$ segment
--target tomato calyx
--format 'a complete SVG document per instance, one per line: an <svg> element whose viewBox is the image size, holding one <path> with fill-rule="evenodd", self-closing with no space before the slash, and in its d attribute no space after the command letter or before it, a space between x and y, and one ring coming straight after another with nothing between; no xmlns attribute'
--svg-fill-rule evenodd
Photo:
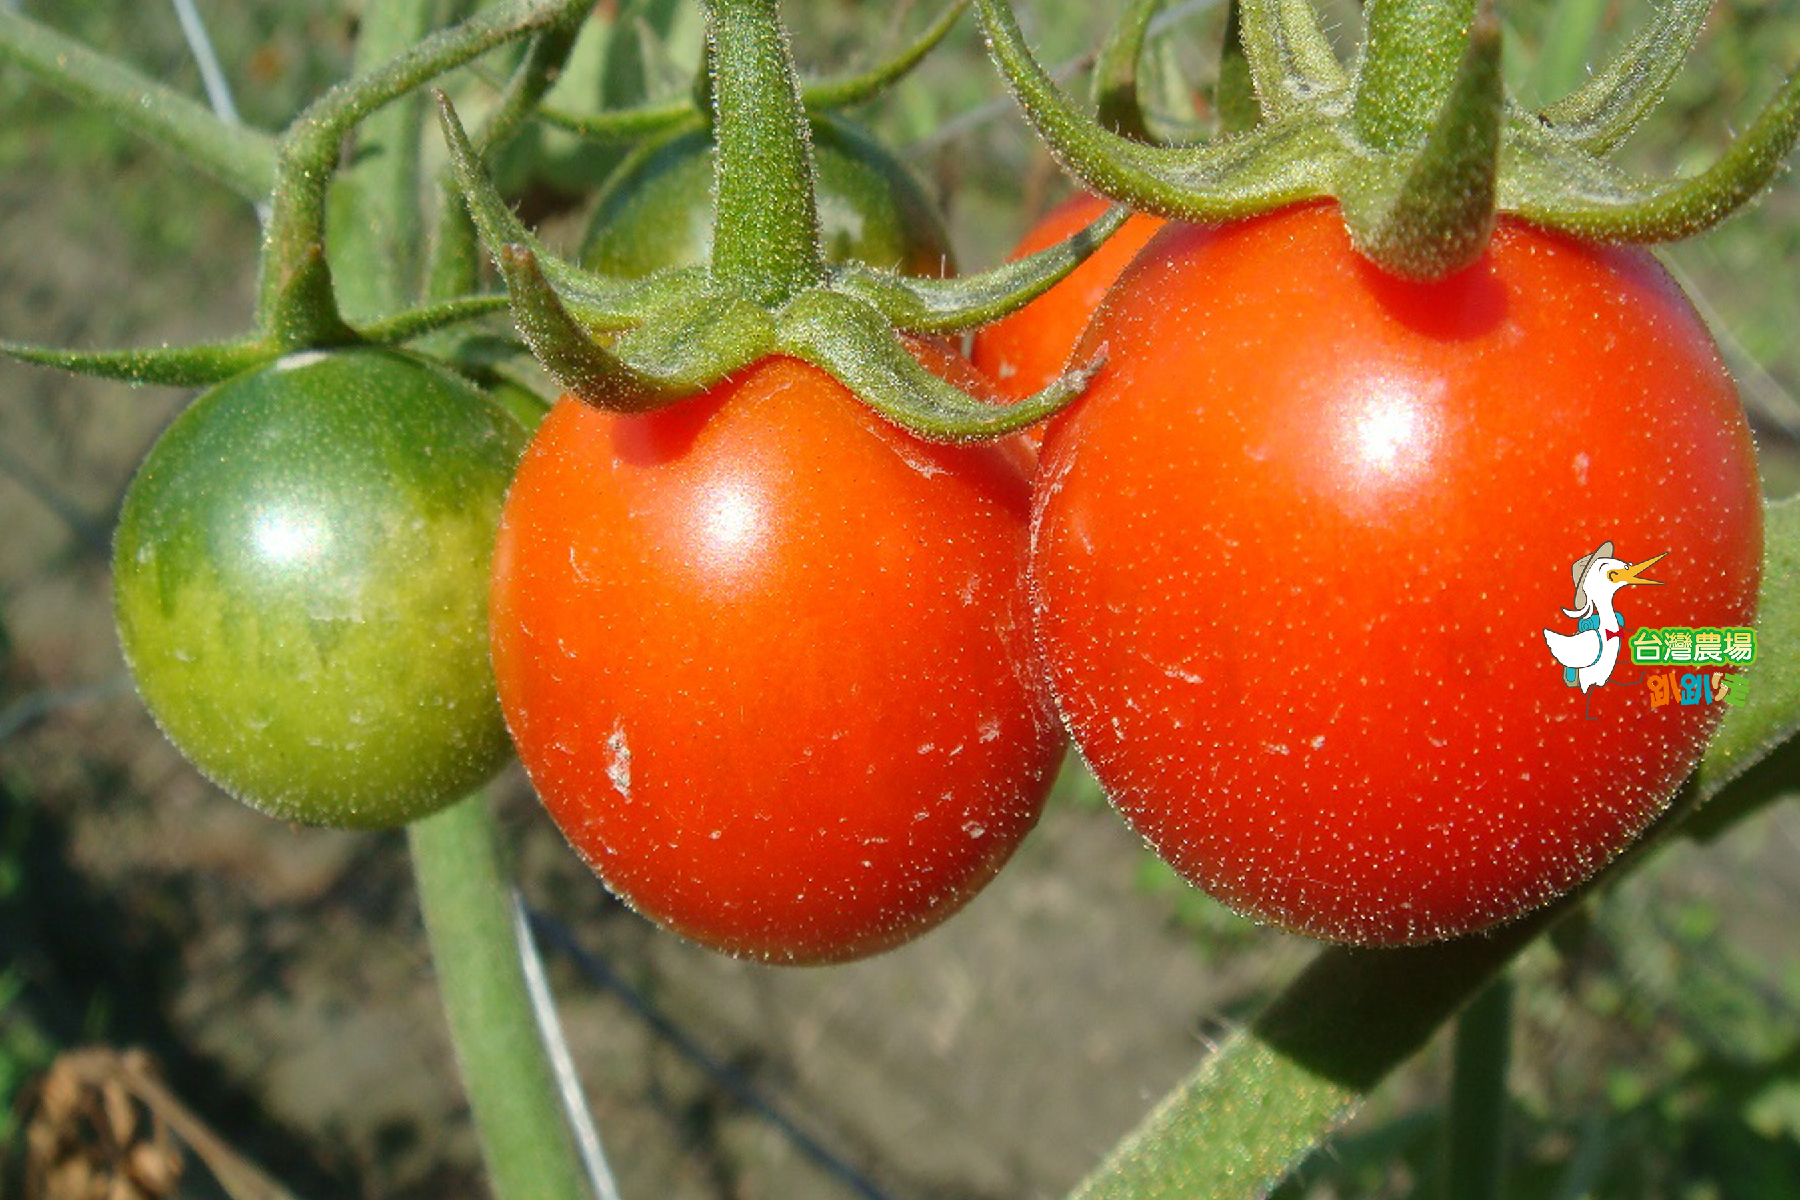
<svg viewBox="0 0 1800 1200"><path fill-rule="evenodd" d="M1369 0L1363 50L1353 69L1338 62L1310 5L1296 0L1241 0L1228 33L1221 103L1228 135L1203 144L1155 148L1119 135L1077 109L1033 58L1007 0L976 0L993 56L1034 125L1072 172L1098 193L1162 215L1206 223L1244 219L1307 199L1336 198L1356 250L1392 275L1421 281L1447 278L1479 258L1500 212L1591 241L1643 243L1676 240L1701 232L1732 213L1770 183L1800 135L1800 72L1790 75L1745 133L1711 167L1689 178L1631 179L1605 159L1666 95L1710 8L1707 0L1675 0L1584 87L1536 112L1509 96L1500 73L1501 37L1491 0ZM1247 76L1259 121L1235 133L1248 111L1242 89Z"/></svg>
<svg viewBox="0 0 1800 1200"><path fill-rule="evenodd" d="M713 78L716 219L710 259L705 268L677 267L625 281L586 271L550 253L525 229L494 188L447 98L437 97L455 176L482 240L503 271L521 334L541 362L570 393L597 407L639 413L676 402L767 356L784 354L807 362L837 379L894 424L935 441L980 440L1015 432L1056 412L1080 393L1092 368L1074 369L1025 400L1007 405L964 390L922 368L899 340L902 333L943 333L969 328L1018 307L1055 283L1125 221L1126 211L1112 212L1061 245L988 273L962 279L916 278L863 265L829 266L822 255L806 114L786 37L773 0L706 5Z"/></svg>

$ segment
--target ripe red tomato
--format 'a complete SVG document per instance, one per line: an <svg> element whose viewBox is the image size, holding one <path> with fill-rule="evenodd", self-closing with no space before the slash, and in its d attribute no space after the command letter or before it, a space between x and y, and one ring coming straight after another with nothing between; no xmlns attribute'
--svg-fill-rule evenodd
<svg viewBox="0 0 1800 1200"><path fill-rule="evenodd" d="M1132 216L1110 239L1063 280L1023 308L977 331L970 354L975 365L994 379L1007 398L1022 399L1043 388L1062 372L1071 352L1108 289L1151 236L1164 224L1164 219L1140 212ZM1100 217L1109 202L1090 193L1077 193L1051 210L1024 236L1010 257L1015 260L1064 240Z"/></svg>
<svg viewBox="0 0 1800 1200"><path fill-rule="evenodd" d="M1593 692L1567 687L1542 631L1574 632L1572 566L1610 540L1626 563L1668 554L1648 575L1664 585L1621 587L1616 603L1628 628L1749 626L1760 576L1761 510L1753 449L1736 393L1697 314L1648 253L1594 247L1504 221L1473 268L1436 285L1390 279L1352 251L1335 208L1313 205L1218 229L1171 224L1147 247L1114 289L1083 346L1109 356L1090 393L1048 429L1036 505L1032 573L1039 639L1065 721L1115 804L1177 870L1242 913L1318 937L1373 945L1418 942L1470 932L1539 906L1594 872L1655 818L1703 750L1721 705L1657 705L1628 658Z"/></svg>
<svg viewBox="0 0 1800 1200"><path fill-rule="evenodd" d="M883 422L818 369L774 357L690 400L649 416L615 416L565 398L546 419L520 466L501 522L491 603L493 654L503 705L518 751L544 804L583 859L631 906L690 939L733 954L786 962L832 962L878 952L911 938L953 913L996 872L1036 820L1063 744L1031 647L1025 582L1029 483L1020 447L928 445Z"/></svg>

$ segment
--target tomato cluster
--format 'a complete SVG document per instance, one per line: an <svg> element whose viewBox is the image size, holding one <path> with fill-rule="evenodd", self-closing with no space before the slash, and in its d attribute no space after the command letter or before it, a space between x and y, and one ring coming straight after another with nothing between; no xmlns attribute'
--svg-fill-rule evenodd
<svg viewBox="0 0 1800 1200"><path fill-rule="evenodd" d="M1701 321L1642 250L1598 248L1503 219L1480 259L1434 283L1398 279L1353 250L1340 209L1323 201L1211 228L1137 214L1070 277L974 337L971 364L940 342L912 343L928 369L987 399L1026 397L1073 368L1094 370L1085 396L1026 441L934 445L889 423L818 367L773 353L665 409L621 414L566 397L532 439L497 400L423 357L363 347L296 353L215 387L173 425L134 480L120 519L115 566L120 636L151 713L203 770L253 805L293 819L368 827L414 819L481 783L515 748L548 810L582 858L628 903L695 942L774 962L833 962L894 947L952 914L995 874L1036 821L1069 734L1122 815L1183 875L1249 916L1324 939L1388 946L1466 934L1526 912L1590 876L1655 819L1710 737L1718 706L1649 706L1619 645L1632 627L1739 627L1753 620L1762 548L1756 463L1736 394ZM847 260L920 276L949 272L949 243L923 192L891 155L837 117L806 116L819 210L789 232L822 277ZM693 119L636 149L599 198L583 262L614 280L708 263L723 175L712 129ZM1083 193L1048 215L1014 258L1058 242L1098 217L1106 202ZM704 302L726 299L734 280L690 270L664 279L702 279ZM804 280L769 289L772 327ZM1577 667L1566 648L1590 632L1599 647ZM1655 581L1610 554L1660 564Z"/></svg>

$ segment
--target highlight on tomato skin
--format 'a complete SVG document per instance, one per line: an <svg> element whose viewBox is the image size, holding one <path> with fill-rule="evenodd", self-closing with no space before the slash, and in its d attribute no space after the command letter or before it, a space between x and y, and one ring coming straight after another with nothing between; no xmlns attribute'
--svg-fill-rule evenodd
<svg viewBox="0 0 1800 1200"><path fill-rule="evenodd" d="M1165 221L1148 213L1136 213L1109 239L1063 280L1017 311L976 331L970 356L976 367L996 381L1002 396L1021 400L1046 386L1064 371L1073 350L1113 282ZM1014 260L1062 241L1098 219L1110 202L1090 192L1079 192L1053 207L1022 238L1009 257ZM1041 427L1032 431L1040 439Z"/></svg>
<svg viewBox="0 0 1800 1200"><path fill-rule="evenodd" d="M1215 229L1170 224L1122 276L1085 341L1109 354L1091 390L1048 430L1036 500L1032 576L1037 632L1061 715L1116 807L1181 874L1243 914L1321 939L1371 945L1418 943L1474 932L1536 908L1585 879L1643 832L1695 764L1718 720L1721 704L1656 703L1649 670L1624 659L1606 686L1569 687L1545 631L1574 632L1572 570L1608 542L1626 564L1656 557L1655 586L1621 587L1616 603L1627 630L1751 626L1761 571L1761 506L1754 451L1737 394L1699 317L1653 258L1639 249L1592 247L1503 219L1483 260L1440 284L1410 284L1387 277L1351 251L1336 209L1320 204Z"/></svg>
<svg viewBox="0 0 1800 1200"><path fill-rule="evenodd" d="M517 472L499 533L492 593L492 652L509 727L533 785L567 839L612 891L645 915L689 939L733 955L785 963L839 962L892 948L945 920L992 878L1036 820L1065 745L1031 647L1025 581L1030 461L1017 444L960 447L925 443L883 422L820 371L791 359L771 358L700 396L649 416L616 416L566 398L547 417Z"/></svg>

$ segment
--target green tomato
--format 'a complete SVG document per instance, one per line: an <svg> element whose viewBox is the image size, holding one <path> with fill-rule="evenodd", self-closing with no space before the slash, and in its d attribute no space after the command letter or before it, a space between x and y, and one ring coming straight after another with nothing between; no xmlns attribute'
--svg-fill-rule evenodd
<svg viewBox="0 0 1800 1200"><path fill-rule="evenodd" d="M199 769L238 799L283 819L347 827L382 827L424 816L482 784L511 753L487 652L487 581L500 505L527 432L512 416L450 371L407 353L360 349L298 353L220 384L182 413L153 447L126 493L114 546L114 600L121 644L143 699L164 732Z"/></svg>
<svg viewBox="0 0 1800 1200"><path fill-rule="evenodd" d="M919 276L945 276L954 272L952 252L941 217L917 180L894 155L850 123L828 116L815 116L811 125L822 246L828 263L853 261ZM628 156L604 187L584 240L580 262L589 269L620 278L639 278L660 269L708 262L712 243L714 142L709 128L686 125L645 144Z"/></svg>

